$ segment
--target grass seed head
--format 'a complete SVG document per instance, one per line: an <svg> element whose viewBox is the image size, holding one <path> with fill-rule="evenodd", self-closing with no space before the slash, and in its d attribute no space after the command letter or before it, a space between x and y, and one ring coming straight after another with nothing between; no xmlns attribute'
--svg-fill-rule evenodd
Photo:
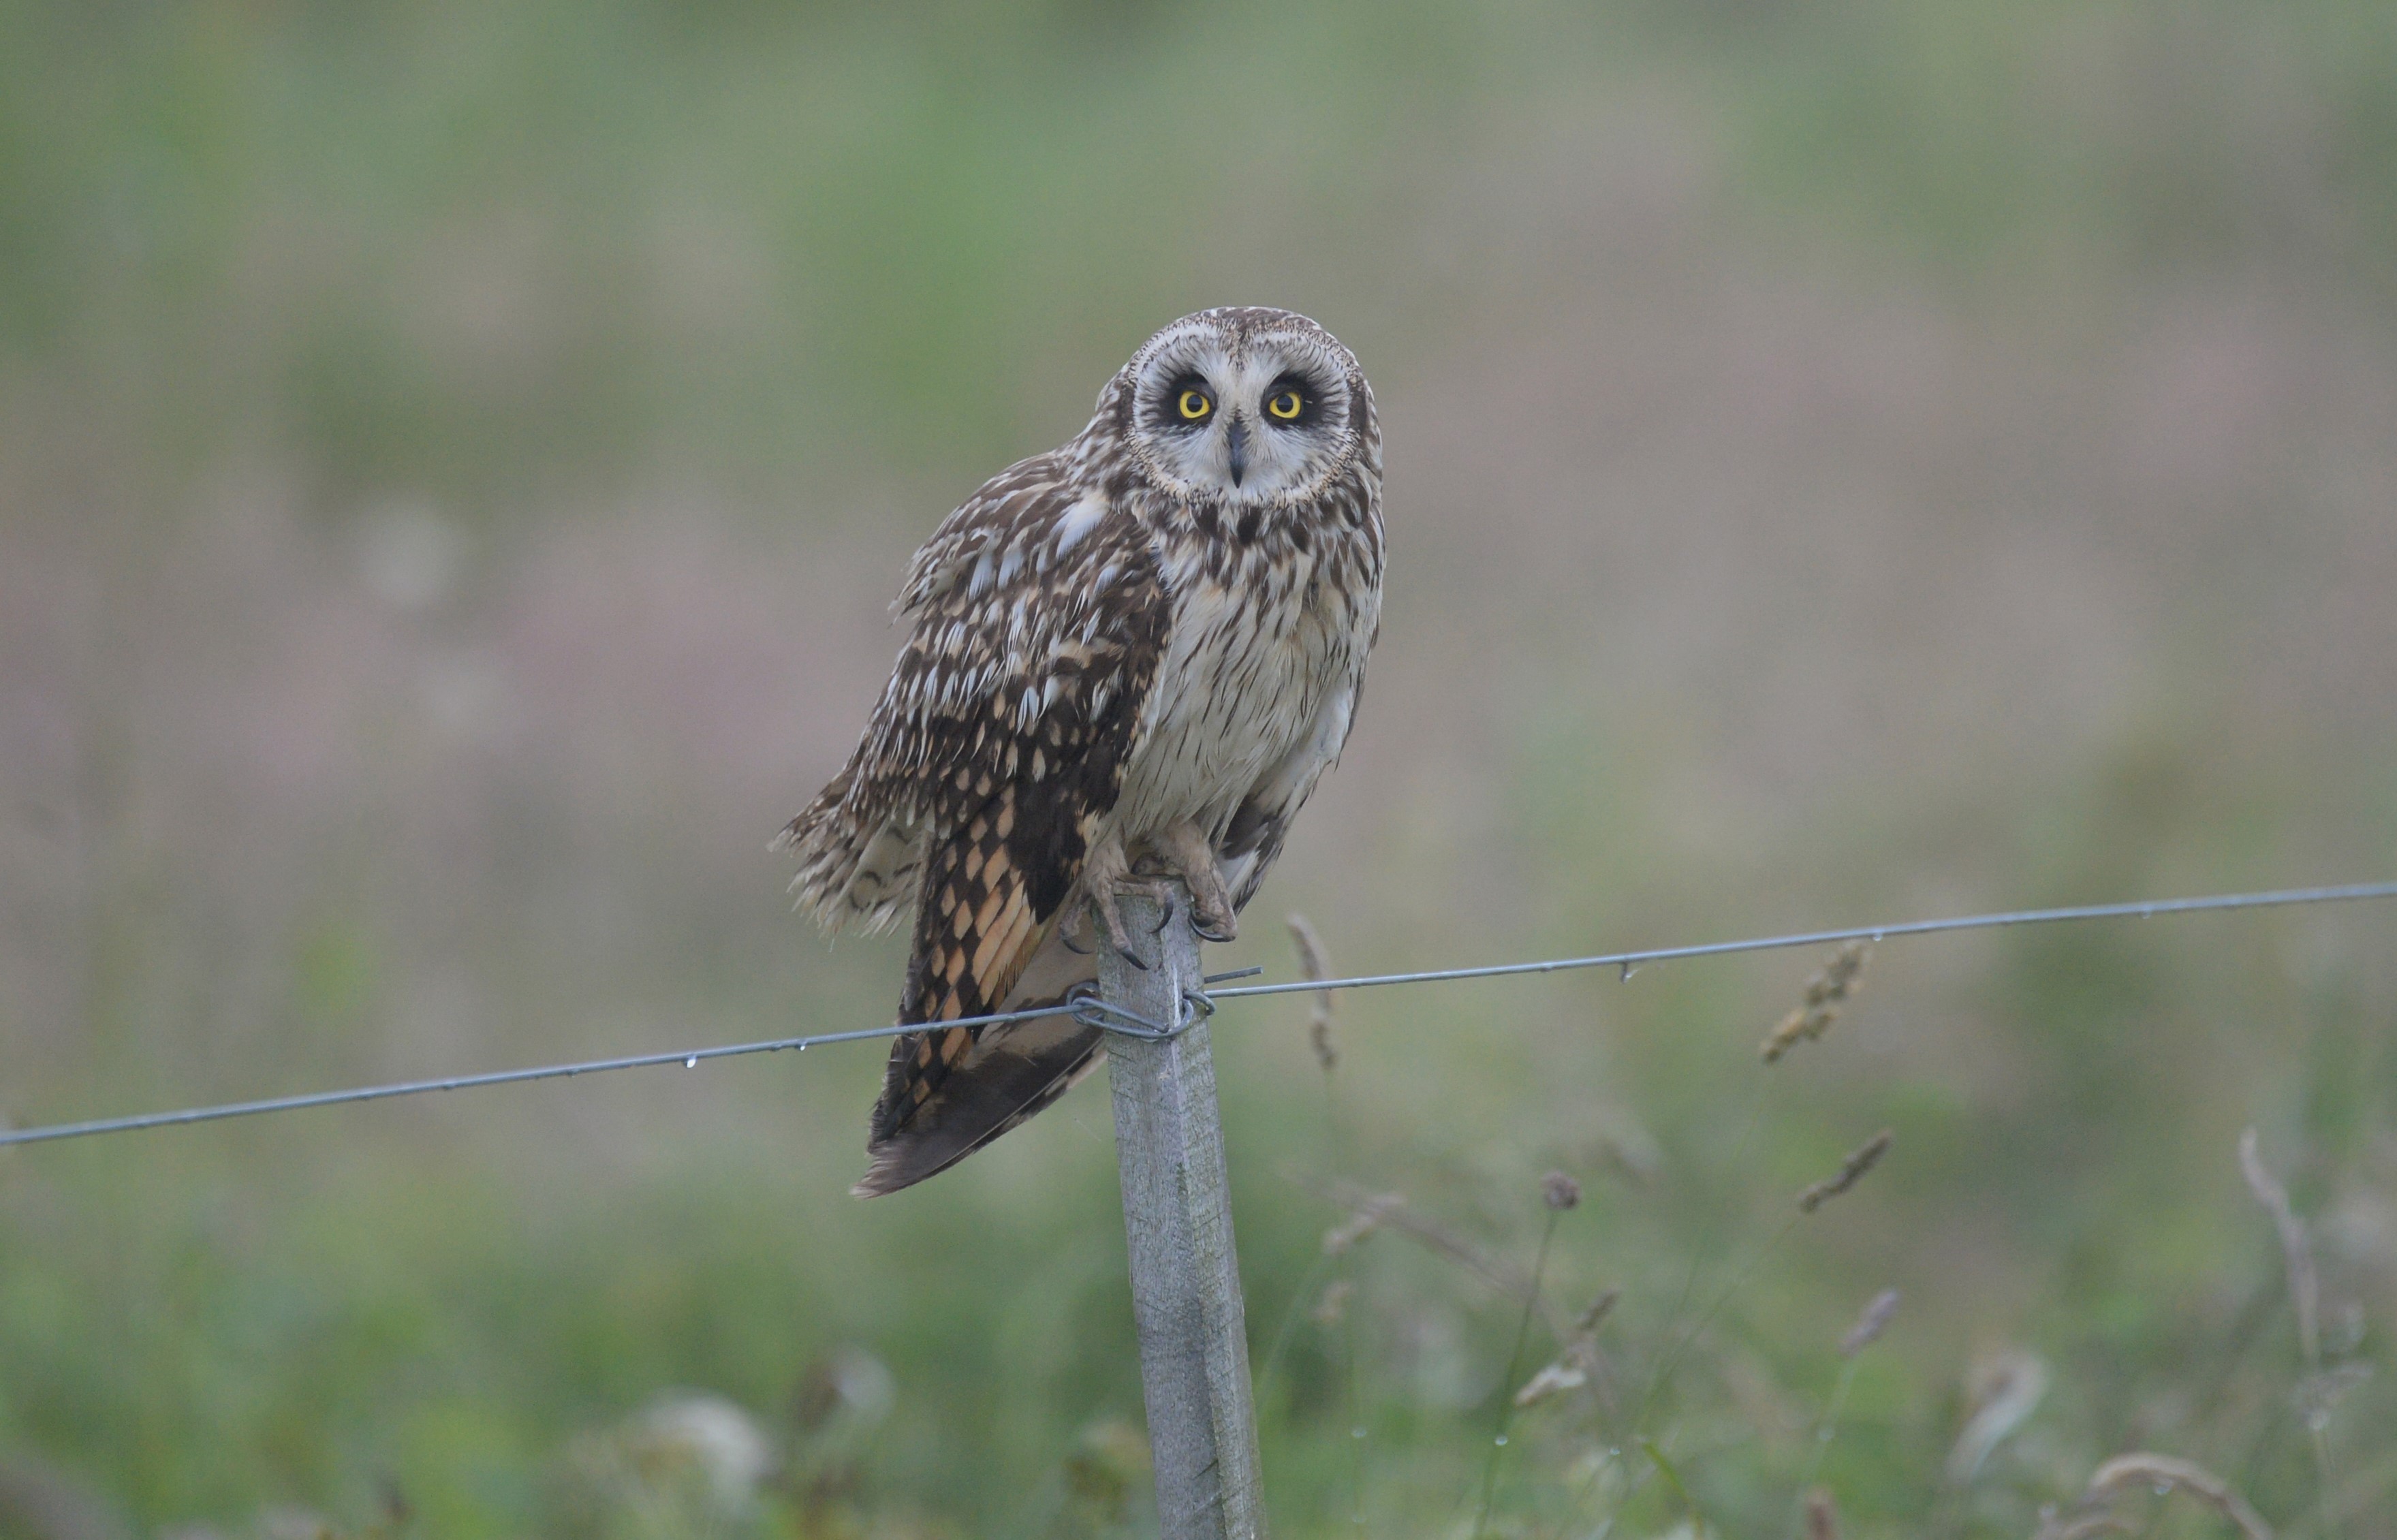
<svg viewBox="0 0 2397 1540"><path fill-rule="evenodd" d="M1826 1202L1846 1192L1882 1158L1894 1143L1894 1131L1885 1128L1850 1153L1836 1174L1811 1185L1798 1196L1797 1205L1801 1213L1812 1213Z"/></svg>
<svg viewBox="0 0 2397 1540"><path fill-rule="evenodd" d="M1840 1010L1854 991L1871 952L1870 943L1855 939L1843 944L1803 987L1801 1005L1786 1015L1761 1044L1760 1054L1765 1064L1774 1064L1795 1045L1821 1038L1837 1019Z"/></svg>
<svg viewBox="0 0 2397 1540"><path fill-rule="evenodd" d="M1549 1210L1560 1212L1571 1210L1578 1205L1582 1195L1580 1183L1561 1171L1552 1170L1544 1176L1541 1183L1543 1201Z"/></svg>

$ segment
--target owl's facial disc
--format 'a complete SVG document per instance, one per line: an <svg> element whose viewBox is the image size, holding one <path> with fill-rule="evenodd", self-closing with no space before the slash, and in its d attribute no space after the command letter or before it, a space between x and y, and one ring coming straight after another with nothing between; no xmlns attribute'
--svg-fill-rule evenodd
<svg viewBox="0 0 2397 1540"><path fill-rule="evenodd" d="M1158 335L1137 362L1132 441L1158 479L1176 494L1239 502L1279 502L1312 493L1343 466L1353 450L1348 360L1307 333L1283 330L1239 337L1195 317Z"/></svg>

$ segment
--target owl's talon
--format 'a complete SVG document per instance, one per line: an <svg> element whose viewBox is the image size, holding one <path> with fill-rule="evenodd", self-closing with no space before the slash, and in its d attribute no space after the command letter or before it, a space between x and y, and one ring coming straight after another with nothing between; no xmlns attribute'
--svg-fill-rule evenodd
<svg viewBox="0 0 2397 1540"><path fill-rule="evenodd" d="M1115 904L1109 899L1092 903L1104 922L1109 946L1125 963L1141 971L1149 971L1150 966L1132 946L1129 934Z"/></svg>
<svg viewBox="0 0 2397 1540"><path fill-rule="evenodd" d="M1156 841L1156 853L1166 867L1181 878L1191 895L1191 927L1202 940L1219 944L1234 939L1238 931L1237 915L1214 851L1207 834L1194 824L1183 823L1165 831Z"/></svg>
<svg viewBox="0 0 2397 1540"><path fill-rule="evenodd" d="M1109 945L1125 962L1145 972L1150 967L1133 948L1130 932L1122 918L1117 900L1118 889L1131 884L1120 884L1091 893L1090 905Z"/></svg>
<svg viewBox="0 0 2397 1540"><path fill-rule="evenodd" d="M1219 877L1211 883L1193 887L1192 930L1203 941L1220 944L1237 939L1238 920ZM1210 869L1201 876L1214 877L1213 872Z"/></svg>

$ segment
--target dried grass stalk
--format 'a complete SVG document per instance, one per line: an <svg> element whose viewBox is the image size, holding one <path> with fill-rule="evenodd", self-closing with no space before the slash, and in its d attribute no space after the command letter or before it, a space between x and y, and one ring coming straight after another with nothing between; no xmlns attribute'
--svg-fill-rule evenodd
<svg viewBox="0 0 2397 1540"><path fill-rule="evenodd" d="M1801 1003L1780 1021L1761 1045L1760 1053L1764 1063L1773 1064L1798 1044L1817 1039L1828 1030L1859 981L1871 951L1870 943L1860 939L1845 943L1821 970L1808 980L1801 996Z"/></svg>
<svg viewBox="0 0 2397 1540"><path fill-rule="evenodd" d="M1531 1407L1560 1392L1580 1387L1587 1382L1587 1372L1580 1366L1560 1359L1545 1366L1515 1393L1513 1400L1518 1409Z"/></svg>
<svg viewBox="0 0 2397 1540"><path fill-rule="evenodd" d="M1292 1177L1328 1200L1349 1210L1354 1218L1325 1236L1325 1249L1331 1252L1334 1239L1353 1229L1360 1236L1381 1226L1392 1229L1456 1262L1499 1293L1516 1302L1531 1304L1551 1333L1560 1341L1568 1336L1567 1328L1535 1287L1531 1273L1487 1252L1453 1228L1408 1204L1400 1194L1374 1194L1352 1182L1338 1178L1314 1179Z"/></svg>
<svg viewBox="0 0 2397 1540"><path fill-rule="evenodd" d="M1312 981L1321 981L1332 976L1327 952L1312 923L1303 915L1293 911L1285 919L1292 937L1303 976ZM1320 1066L1328 1074L1335 1067L1339 1054L1332 1035L1335 996L1329 990L1315 994L1309 1018L1309 1041Z"/></svg>
<svg viewBox="0 0 2397 1540"><path fill-rule="evenodd" d="M1883 1290L1868 1303L1841 1344L1840 1352L1843 1359L1855 1359L1882 1334L1895 1315L1900 1300L1899 1291L1893 1288Z"/></svg>
<svg viewBox="0 0 2397 1540"><path fill-rule="evenodd" d="M1573 1333L1558 1359L1546 1366L1515 1393L1514 1403L1518 1408L1531 1407L1560 1392L1584 1386L1603 1369L1596 1336L1598 1329L1620 1298L1620 1290L1610 1289L1602 1292L1574 1321Z"/></svg>
<svg viewBox="0 0 2397 1540"><path fill-rule="evenodd" d="M2044 1397L2051 1376L2044 1361L2028 1352L2011 1351L1976 1361L1968 1376L1967 1401L1971 1411L1945 1464L1945 1478L1959 1490L1971 1484L1994 1449L2028 1419Z"/></svg>
<svg viewBox="0 0 2397 1540"><path fill-rule="evenodd" d="M1894 1143L1894 1131L1885 1128L1851 1153L1843 1161L1840 1171L1832 1176L1811 1185L1799 1195L1796 1205L1802 1213L1811 1213L1830 1199L1846 1192L1882 1158Z"/></svg>
<svg viewBox="0 0 2397 1540"><path fill-rule="evenodd" d="M2230 1521L2246 1540L2272 1540L2272 1530L2229 1483L2203 1467L2183 1459L2146 1453L2133 1453L2108 1460L2093 1474L2081 1500L2083 1507L2104 1503L2119 1493L2144 1488L2162 1493L2185 1492ZM2042 1534L2052 1539L2064 1532L2043 1525Z"/></svg>
<svg viewBox="0 0 2397 1540"><path fill-rule="evenodd" d="M2285 1189L2261 1162L2257 1132L2250 1126L2241 1136L2239 1155L2243 1173L2249 1188L2274 1221L2284 1259L2288 1289L2297 1318L2301 1350L2309 1371L2320 1370L2319 1294L2315 1267L2305 1228L2291 1205Z"/></svg>

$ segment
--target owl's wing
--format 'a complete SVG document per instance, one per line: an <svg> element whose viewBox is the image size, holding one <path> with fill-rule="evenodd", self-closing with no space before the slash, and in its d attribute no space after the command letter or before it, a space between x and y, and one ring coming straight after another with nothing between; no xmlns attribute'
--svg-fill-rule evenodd
<svg viewBox="0 0 2397 1540"><path fill-rule="evenodd" d="M1003 472L946 519L917 556L900 604L914 629L851 762L785 832L783 843L800 855L800 902L828 924L889 925L913 899L917 914L899 1022L932 1024L1007 1010L1027 966L1050 939L1104 818L1114 807L1164 641L1169 609L1144 529L1133 516L1067 483L1056 457L1044 455ZM1062 1016L985 1030L962 1027L902 1035L870 1127L871 1167L860 1193L892 1191L944 1168L1040 1107L1092 1060L1096 1034Z"/></svg>

